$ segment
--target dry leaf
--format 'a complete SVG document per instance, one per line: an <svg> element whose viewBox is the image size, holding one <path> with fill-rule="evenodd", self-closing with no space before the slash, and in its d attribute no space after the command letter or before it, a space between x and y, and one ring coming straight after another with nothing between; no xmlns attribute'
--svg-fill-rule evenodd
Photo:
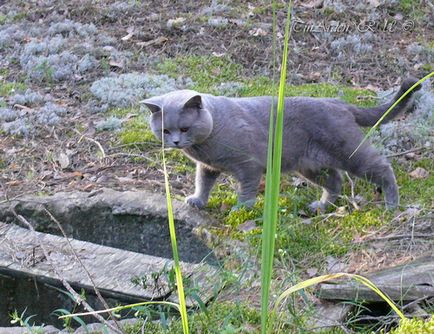
<svg viewBox="0 0 434 334"><path fill-rule="evenodd" d="M22 183L22 181L18 180L12 180L14 181L10 181L6 182L6 185L11 186L16 186Z"/></svg>
<svg viewBox="0 0 434 334"><path fill-rule="evenodd" d="M120 68L122 69L124 66L122 62L114 61L115 60L110 60L109 63L110 66Z"/></svg>
<svg viewBox="0 0 434 334"><path fill-rule="evenodd" d="M134 34L134 27L130 27L127 29L127 33L129 33L125 36L121 38L121 40L126 41L130 39L131 39L131 38Z"/></svg>
<svg viewBox="0 0 434 334"><path fill-rule="evenodd" d="M313 0L309 1L304 1L301 5L302 7L309 8L321 8L323 4L324 0Z"/></svg>
<svg viewBox="0 0 434 334"><path fill-rule="evenodd" d="M409 173L409 176L414 179L424 179L428 177L429 176L429 172L423 168L419 167L416 168L416 169Z"/></svg>
<svg viewBox="0 0 434 334"><path fill-rule="evenodd" d="M264 30L260 28L256 28L258 29L253 29L249 31L249 34L253 36L266 36L268 34L267 31Z"/></svg>
<svg viewBox="0 0 434 334"><path fill-rule="evenodd" d="M143 42L139 42L135 44L139 45L137 46L144 47L152 45L160 45L168 41L168 37L167 39L165 36L161 36L157 38L149 41Z"/></svg>

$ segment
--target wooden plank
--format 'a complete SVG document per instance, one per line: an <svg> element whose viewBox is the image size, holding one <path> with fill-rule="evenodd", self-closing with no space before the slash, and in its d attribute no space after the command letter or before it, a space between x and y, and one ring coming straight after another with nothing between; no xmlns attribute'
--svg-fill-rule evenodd
<svg viewBox="0 0 434 334"><path fill-rule="evenodd" d="M409 301L423 298L434 297L434 257L425 257L411 263L386 269L366 276L369 279L392 299L396 301L404 300ZM367 287L356 282L343 283L329 282L321 285L319 293L319 298L334 300L354 300L377 301L382 301L381 297Z"/></svg>
<svg viewBox="0 0 434 334"><path fill-rule="evenodd" d="M72 246L94 281L97 287L103 295L110 297L133 301L144 300L167 299L172 293L168 280L164 273L165 269L171 268L173 262L168 259L137 253L77 240L69 239ZM88 290L93 290L91 281L71 250L65 238L38 232L33 232L13 224L0 223L0 273L11 275L29 276L43 282L57 283L60 287L61 283L53 269L53 265L63 278L76 288L84 288ZM205 303L211 295L209 291L209 283L216 274L216 269L207 265L182 263L183 274L196 280L202 277L204 288L203 293L199 292ZM132 282L133 277L143 277L147 284L146 288L137 285ZM40 244L44 245L49 254L49 259L44 257Z"/></svg>

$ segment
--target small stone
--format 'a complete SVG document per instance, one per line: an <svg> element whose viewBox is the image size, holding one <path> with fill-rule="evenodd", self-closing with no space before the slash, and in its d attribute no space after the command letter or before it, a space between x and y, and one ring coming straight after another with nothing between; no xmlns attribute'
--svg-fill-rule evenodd
<svg viewBox="0 0 434 334"><path fill-rule="evenodd" d="M248 220L238 226L237 229L242 232L247 233L253 230L257 227L255 221L251 220Z"/></svg>
<svg viewBox="0 0 434 334"><path fill-rule="evenodd" d="M229 22L228 19L227 19L223 17L212 17L208 19L208 25L214 27L222 28L227 26Z"/></svg>
<svg viewBox="0 0 434 334"><path fill-rule="evenodd" d="M318 269L313 267L314 268L308 268L306 271L306 272L310 278L316 276L318 273Z"/></svg>
<svg viewBox="0 0 434 334"><path fill-rule="evenodd" d="M340 261L336 258L332 256L327 256L326 260L327 264L327 272L330 273L337 273L345 271L345 267L346 267L344 263Z"/></svg>
<svg viewBox="0 0 434 334"><path fill-rule="evenodd" d="M416 156L417 155L413 152L409 152L411 153L407 153L405 156L406 160L414 160Z"/></svg>
<svg viewBox="0 0 434 334"><path fill-rule="evenodd" d="M57 158L57 160L59 164L62 169L66 169L69 166L70 162L69 157L64 153L60 153Z"/></svg>

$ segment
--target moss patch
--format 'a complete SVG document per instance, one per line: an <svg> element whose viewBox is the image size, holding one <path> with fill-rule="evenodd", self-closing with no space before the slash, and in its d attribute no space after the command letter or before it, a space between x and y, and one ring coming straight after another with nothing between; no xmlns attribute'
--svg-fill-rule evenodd
<svg viewBox="0 0 434 334"><path fill-rule="evenodd" d="M13 94L18 91L23 91L26 89L26 85L24 83L16 82L0 82L0 96L3 97L9 96Z"/></svg>
<svg viewBox="0 0 434 334"><path fill-rule="evenodd" d="M203 56L184 56L165 60L159 65L157 67L158 72L169 75L174 78L185 77L191 78L195 83L191 88L204 93L211 93L215 92L214 87L223 82L238 81L242 78L243 69L241 65L234 63L229 57Z"/></svg>
<svg viewBox="0 0 434 334"><path fill-rule="evenodd" d="M318 84L308 84L296 86L288 85L285 88L285 96L292 96L323 97L337 97L349 103L369 107L376 104L375 98L376 94L374 92L364 89L352 88L340 85L325 83L320 83ZM250 96L273 95L273 84L271 80L265 77L257 77L250 81L245 88L241 91L241 95L246 96Z"/></svg>

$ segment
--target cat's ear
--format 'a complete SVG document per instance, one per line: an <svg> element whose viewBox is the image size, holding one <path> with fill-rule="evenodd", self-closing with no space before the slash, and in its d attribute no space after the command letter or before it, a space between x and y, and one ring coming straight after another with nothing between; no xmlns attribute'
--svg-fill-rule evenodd
<svg viewBox="0 0 434 334"><path fill-rule="evenodd" d="M191 98L184 104L184 108L191 108L198 109L202 109L202 99L200 95L196 95Z"/></svg>
<svg viewBox="0 0 434 334"><path fill-rule="evenodd" d="M139 102L139 103L143 104L153 113L155 113L161 111L161 106L155 102L150 99L146 99Z"/></svg>

